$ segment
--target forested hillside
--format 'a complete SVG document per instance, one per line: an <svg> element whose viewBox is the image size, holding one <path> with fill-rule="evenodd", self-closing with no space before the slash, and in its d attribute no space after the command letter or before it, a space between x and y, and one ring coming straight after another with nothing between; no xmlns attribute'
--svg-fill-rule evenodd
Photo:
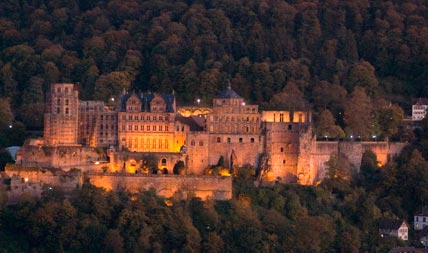
<svg viewBox="0 0 428 253"><path fill-rule="evenodd" d="M115 0L68 1L62 0L9 0L0 2L0 93L3 98L9 98L16 119L31 127L41 127L44 95L49 85L54 82L77 82L82 99L106 99L115 96L125 88L144 91L170 92L175 91L179 104L193 103L198 96L207 105L219 89L226 87L228 79L244 98L265 108L280 108L289 109L312 108L317 113L327 109L344 129L343 114L346 106L345 102L357 86L364 88L370 102L374 103L381 98L384 103L398 104L407 111L412 98L428 96L427 82L428 76L428 2L421 0L387 1L364 0L290 1L274 0L270 1L224 0L209 1Z"/></svg>

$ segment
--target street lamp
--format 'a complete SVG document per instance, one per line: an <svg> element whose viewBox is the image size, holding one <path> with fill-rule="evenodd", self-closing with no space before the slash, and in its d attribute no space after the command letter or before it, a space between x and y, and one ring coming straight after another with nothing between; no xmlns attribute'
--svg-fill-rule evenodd
<svg viewBox="0 0 428 253"><path fill-rule="evenodd" d="M350 139L353 140L354 136L355 135L350 135Z"/></svg>
<svg viewBox="0 0 428 253"><path fill-rule="evenodd" d="M376 137L378 136L374 135L372 137L374 142L375 140L376 142Z"/></svg>
<svg viewBox="0 0 428 253"><path fill-rule="evenodd" d="M326 135L324 136L326 141L328 140L328 136Z"/></svg>
<svg viewBox="0 0 428 253"><path fill-rule="evenodd" d="M197 98L196 101L198 105L200 104L201 100L200 98Z"/></svg>

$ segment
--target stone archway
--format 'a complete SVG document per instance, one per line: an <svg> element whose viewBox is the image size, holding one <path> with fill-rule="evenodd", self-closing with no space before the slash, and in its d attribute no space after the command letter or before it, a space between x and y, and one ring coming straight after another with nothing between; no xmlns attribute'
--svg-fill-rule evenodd
<svg viewBox="0 0 428 253"><path fill-rule="evenodd" d="M161 174L168 174L168 169L166 168L162 168L161 170Z"/></svg>
<svg viewBox="0 0 428 253"><path fill-rule="evenodd" d="M176 175L184 175L185 173L185 166L184 161L183 161L180 160L176 162L173 169L173 173Z"/></svg>

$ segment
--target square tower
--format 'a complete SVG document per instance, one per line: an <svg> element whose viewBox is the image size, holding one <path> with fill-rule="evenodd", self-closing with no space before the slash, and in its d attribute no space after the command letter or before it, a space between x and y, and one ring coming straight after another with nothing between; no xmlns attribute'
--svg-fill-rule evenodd
<svg viewBox="0 0 428 253"><path fill-rule="evenodd" d="M76 145L78 142L78 91L74 89L74 84L57 83L52 85L46 99L46 112L44 116L44 135L45 145L53 146L60 145L58 146L67 145Z"/></svg>

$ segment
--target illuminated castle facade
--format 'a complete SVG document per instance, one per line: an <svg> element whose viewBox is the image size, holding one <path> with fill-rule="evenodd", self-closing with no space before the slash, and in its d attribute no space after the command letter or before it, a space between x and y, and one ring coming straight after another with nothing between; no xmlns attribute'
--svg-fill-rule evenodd
<svg viewBox="0 0 428 253"><path fill-rule="evenodd" d="M224 166L231 170L246 164L263 169L269 178L290 182L302 181L305 171L301 168L310 166L298 157L305 152L301 150L302 137L311 139L310 121L312 116L307 112L267 111L260 113L257 105L249 105L229 86L214 98L212 108L181 108L177 110L174 94L140 93L124 93L120 98L108 105L100 101L79 101L77 92L71 84L53 84L48 95L47 110L45 116L44 145L53 147L70 146L77 146L97 148L108 148L110 156L110 172L128 171L136 174L144 163L138 159L144 154L150 154L159 160L158 168L165 173L172 173L172 168L179 162L184 162L186 175L202 175L209 166L218 164L220 160L224 160Z"/></svg>

